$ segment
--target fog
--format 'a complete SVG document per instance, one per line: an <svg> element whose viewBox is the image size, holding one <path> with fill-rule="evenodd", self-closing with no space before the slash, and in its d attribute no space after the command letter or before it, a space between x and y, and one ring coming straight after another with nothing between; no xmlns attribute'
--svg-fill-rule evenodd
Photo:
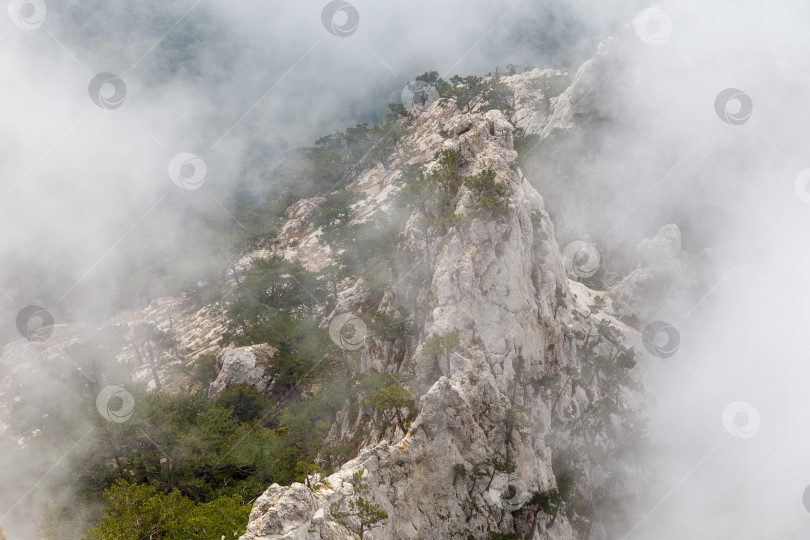
<svg viewBox="0 0 810 540"><path fill-rule="evenodd" d="M280 159L283 152L355 123L380 120L407 82L431 68L447 74L485 73L505 64L542 65L587 59L598 40L633 11L615 12L582 24L577 17L584 5L454 1L438 9L429 1L381 7L369 1L355 6L363 21L346 37L331 34L321 21L321 2L175 2L168 4L146 1L134 5L122 2L55 5L13 2L28 19L3 19L0 63L6 76L2 91L3 144L7 151L2 162L2 213L4 235L0 247L4 262L0 283L12 305L3 320L11 320L21 304L45 303L64 321L111 315L108 290L115 287L115 260L138 230L151 226L156 244L169 246L184 226L184 215L192 208L218 211L239 186L250 193L273 179L244 177L249 151L258 149L268 164ZM513 29L535 23L556 25L542 18L549 12L581 26L583 33L548 38L549 50L534 50L513 37ZM178 191L167 173L172 158L182 152L200 156L207 170L203 189ZM113 102L94 103L88 94L113 91L112 85L89 87L94 77L107 72L123 82L119 95L103 96Z"/></svg>
<svg viewBox="0 0 810 540"><path fill-rule="evenodd" d="M807 380L810 375L803 308L810 295L810 258L803 246L810 219L806 183L796 178L810 166L805 130L810 118L806 95L810 84L810 5L801 1L755 2L680 1L656 6L672 28L659 43L645 43L630 20L645 5L629 1L594 2L466 1L387 3L356 0L357 28L337 13L335 36L321 23L325 2L178 2L133 6L116 0L89 12L73 4L47 6L43 21L17 24L5 16L0 24L0 111L3 158L0 162L0 315L5 322L0 343L17 337L13 319L24 305L42 303L61 322L105 319L112 311L109 299L122 273L120 255L138 231L148 231L148 250L180 241L190 211L220 211L238 192L253 193L272 177L244 179L246 156L260 146L270 161L329 132L362 122L381 120L408 80L434 69L443 75L485 73L506 65L553 66L567 59L572 75L608 35L618 35L610 70L587 97L606 117L584 181L598 183L599 191L566 207L568 215L553 215L563 238L588 235L622 273L632 267L632 247L668 222L681 226L685 251L706 257L708 278L702 291L661 304L661 318L677 328L681 341L674 357L650 359L645 368L657 475L654 489L625 538L806 538L810 528L801 495L810 482ZM180 189L169 175L170 162L181 153L196 154L205 164L204 184L198 189ZM752 99L753 114L735 126L716 112L716 97L727 88L739 89ZM125 94L96 93L96 104L87 86L100 73L116 74L125 84ZM525 38L540 23L577 32L548 39L549 49L537 50ZM155 27L148 24L150 9L165 15ZM724 112L734 115L741 104L731 101Z"/></svg>
<svg viewBox="0 0 810 540"><path fill-rule="evenodd" d="M578 222L605 251L653 235L658 227L672 220L682 228L684 249L708 257L709 278L699 294L684 290L678 299L648 298L653 305L659 300L659 316L679 331L679 346L674 356L649 361L646 382L650 398L651 431L659 477L626 538L806 538L810 529L802 496L810 481L806 411L807 352L802 309L810 291L803 275L810 261L803 248L809 221L804 170L808 167L803 134L810 112L805 104L810 62L806 5L795 2L762 3L683 2L656 6L671 25L671 33L656 34L662 26L650 26L652 38L664 36L660 43L645 43L617 49L618 65L593 92L609 105L601 105L611 119L596 175L609 200L599 199L600 211ZM722 92L731 87L750 97L751 112L744 98L727 99ZM639 38L632 25L620 33L620 42Z"/></svg>

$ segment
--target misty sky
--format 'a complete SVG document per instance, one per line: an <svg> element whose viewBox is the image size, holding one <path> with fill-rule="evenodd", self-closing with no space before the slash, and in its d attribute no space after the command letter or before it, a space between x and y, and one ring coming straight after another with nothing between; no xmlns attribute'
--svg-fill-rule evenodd
<svg viewBox="0 0 810 540"><path fill-rule="evenodd" d="M322 2L242 2L180 1L167 4L146 0L137 4L119 1L105 3L25 4L21 29L9 16L0 23L0 61L5 75L0 106L5 129L0 134L6 152L0 166L0 214L6 234L0 243L0 256L13 262L0 270L0 285L25 292L9 292L11 304L47 302L65 318L83 309L77 295L101 296L116 280L107 267L137 228L153 227L154 245L170 245L184 225L188 207L216 211L245 179L240 177L248 150L260 147L271 159L328 133L364 121L380 121L408 81L432 68L445 75L483 73L508 64L552 65L565 59L576 64L588 57L608 31L633 10L608 10L601 16L582 21L583 5L554 2L445 2L439 10L433 2L388 3L356 2L359 23L350 36L333 36L322 23ZM167 173L172 158L182 152L200 156L207 169L203 188L194 191L178 190ZM102 87L114 102L101 106L89 97L91 80L103 72L117 76L124 87L116 97L111 84ZM576 27L580 32L548 37L548 50L536 50L523 43L541 25ZM36 293L44 277L53 284L46 299ZM20 287L21 279L34 282L28 288ZM335 24L346 23L337 12Z"/></svg>
<svg viewBox="0 0 810 540"><path fill-rule="evenodd" d="M602 160L600 171L615 193L605 231L618 242L673 220L683 227L685 245L710 249L711 278L705 291L694 298L684 293L680 306L666 315L680 333L680 348L674 357L650 362L648 375L653 433L662 475L629 538L807 538L810 524L801 496L810 481L808 422L806 320L802 310L810 291L805 275L810 261L804 248L810 217L804 182L797 191L796 178L809 164L804 133L810 114L806 104L810 58L807 5L796 2L758 3L684 2L661 7L672 25L671 36L661 44L632 49L606 80L616 123L607 146L616 152ZM731 100L717 111L716 99L729 87L748 95L753 108L749 118L743 102Z"/></svg>

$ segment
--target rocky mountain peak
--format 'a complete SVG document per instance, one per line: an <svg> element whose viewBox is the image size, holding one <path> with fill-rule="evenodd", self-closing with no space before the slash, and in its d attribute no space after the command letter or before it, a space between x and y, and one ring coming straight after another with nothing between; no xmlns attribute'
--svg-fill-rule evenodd
<svg viewBox="0 0 810 540"><path fill-rule="evenodd" d="M632 351L639 333L600 309L599 294L569 278L543 199L516 164L513 127L542 133L552 118L560 128L563 94L558 86L564 74L557 70L534 70L504 78L520 104L509 118L500 110L459 112L454 104L436 103L413 120L404 144L412 153L398 155L397 167L420 162L428 172L440 166L442 150L453 150L466 177L488 171L503 188L504 213L481 215L474 190L461 186L452 211L467 219L438 237L425 239L412 218L405 233L429 261L429 288L419 293L430 306L425 326L413 349L412 361L420 389L412 407L398 411L404 421L366 434L357 455L328 477L313 476L307 485L271 486L255 504L244 540L272 538L345 538L360 534L365 538L483 537L494 531L512 531L522 537L581 538L586 527L593 538L604 537L604 524L585 523L571 509L556 512L538 505L538 498L555 496L575 467L584 477L573 498L593 499L600 485L621 467L595 457L610 446L621 417L639 404L638 373ZM360 176L349 188L366 194L365 201L354 210L358 220L386 210L390 194L397 190L398 171L378 166ZM367 335L360 365L365 373L397 373L403 362L391 345ZM345 410L329 436L333 443L349 440L369 422L368 412ZM344 292L335 311L365 314L367 300L359 287ZM288 230L309 231L298 237L298 246L315 246L319 231L288 221ZM387 517L371 525L356 509L363 504L372 504ZM576 428L593 415L605 422L591 434ZM534 101L547 100L549 113L537 113ZM602 372L593 365L594 357L613 365ZM290 254L314 265L312 255ZM580 446L590 447L575 458L570 455ZM567 444L554 441L565 432Z"/></svg>
<svg viewBox="0 0 810 540"><path fill-rule="evenodd" d="M327 271L340 258L328 240L332 231L317 218L335 194L354 193L345 227L363 227L402 210L400 196L412 189L416 200L398 237L411 254L381 291L372 292L364 275L333 277L333 301L315 315L342 349L358 350L356 378L386 376L408 383L386 387L390 393L352 396L337 413L324 445L347 449L345 462L330 475L313 470L291 486L271 485L254 503L243 540L278 538L344 538L507 537L559 539L607 538L624 502L609 493L631 494L627 460L641 422L641 341L636 321L647 316L641 303L651 282L681 279L684 262L678 227L669 225L638 246L638 267L606 292L589 288L591 243L560 246L545 201L522 168L515 146L516 134L546 139L577 126L578 118L593 106L583 88L599 74L614 44L609 39L572 79L561 69L540 69L480 79L511 96L500 109L481 99L462 107L444 98L395 121L404 131L390 158L363 168L342 188L326 195L301 199L288 206L274 236L238 258L229 270L230 285L237 285L260 261L285 260L313 272ZM324 389L318 385L304 390L277 375L281 352L271 344L226 345L228 299L206 305L189 295L154 299L144 308L122 312L93 331L113 331L123 344L114 356L131 380L168 394L184 393L198 364L217 371L206 393L214 401L230 388L249 389L279 405L301 402ZM46 343L19 341L6 345L0 358L0 423L15 401L21 378L34 375L44 359L62 357L64 349L83 342L87 328L81 325L60 326ZM345 347L341 333L348 320L360 321L351 347ZM419 193L419 182L442 182L442 192ZM387 335L385 330L407 321L413 328L405 335ZM367 332L366 322L382 317L376 331Z"/></svg>

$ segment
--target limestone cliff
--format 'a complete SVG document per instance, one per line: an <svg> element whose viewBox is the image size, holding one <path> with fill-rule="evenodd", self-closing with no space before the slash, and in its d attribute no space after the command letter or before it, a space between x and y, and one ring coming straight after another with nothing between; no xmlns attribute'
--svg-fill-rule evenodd
<svg viewBox="0 0 810 540"><path fill-rule="evenodd" d="M643 362L638 322L649 314L640 310L645 288L663 281L677 284L684 262L677 226L669 226L639 248L639 267L605 293L588 289L578 260L558 245L553 222L542 197L518 163L514 134L546 136L575 127L578 116L598 113L586 90L606 67L615 44L609 39L571 81L563 71L535 69L500 79L515 95L504 110L485 107L485 102L462 111L451 100L440 100L406 122L407 131L388 167L379 164L360 173L347 188L366 196L353 209L354 223L362 223L390 210L407 165L421 164L427 172L439 168L442 150L453 150L463 178L492 171L505 212L482 212L476 191L461 183L451 202L457 220L430 233L415 211L402 233L416 257L379 301L372 301L358 276L344 280L332 313L322 313L324 327L345 314L367 319L375 311L421 321L415 333L398 345L373 334L365 335L359 361L360 374L409 373L416 384L408 388L410 405L396 410L398 422L379 423L379 415L357 398L345 404L325 444L350 447L349 458L335 473L287 486L272 485L255 502L243 540L278 538L489 538L606 539L621 518L622 500L639 491L626 474L638 450L643 394L640 381ZM184 369L204 355L216 355L218 375L208 390L212 399L229 386L249 384L273 399L288 395L265 370L275 351L267 345L222 348L219 341L225 329L223 305L201 306L191 298L160 298L143 309L120 314L102 327L117 330L126 344L115 359L130 370L131 379L176 392L184 389ZM257 258L281 255L316 271L329 264L333 255L312 219L326 198L316 197L291 204L273 244L243 256L235 266L237 276ZM83 326L58 327L46 343L18 341L5 347L0 358L0 429L21 377L36 377L36 363L63 355L61 349L82 340ZM403 315L396 306L406 296L414 309ZM145 324L153 330L145 339L138 329Z"/></svg>
<svg viewBox="0 0 810 540"><path fill-rule="evenodd" d="M640 401L639 372L632 348L640 349L638 332L604 312L600 294L569 277L572 262L564 260L542 198L517 164L513 141L514 126L501 110L459 112L454 104L438 102L413 121L398 166L421 162L428 170L437 167L438 151L451 148L458 155L464 176L491 170L505 189L508 212L495 216L476 212L476 194L462 186L455 201L455 212L469 219L437 236L426 240L414 218L405 232L429 263L428 286L416 293L429 310L424 327L405 353L419 381L412 408L400 411L407 423L377 430L362 406L344 410L330 435L330 443L350 440L353 435L365 434L358 454L330 476L287 487L273 485L255 503L244 540L275 538L446 538L455 537L487 538L496 533L525 538L606 538L608 523L600 517L607 488L622 490L622 462L615 460L616 450L629 436ZM563 72L536 70L506 78L519 99L550 102L551 114L529 112L529 105L513 113L519 125L542 133L546 122L565 127L557 112L565 95L543 96ZM397 171L377 167L361 176L350 188L368 195L358 214L385 211L388 196L396 190ZM363 373L398 372L404 363L389 344L367 335L360 366ZM343 292L336 311L369 315L361 284ZM574 474L581 479L556 511L531 498L556 493ZM374 523L362 521L356 510L360 500L380 507L387 517ZM306 224L288 228L299 233L300 260L313 261ZM454 345L435 350L436 338L453 335ZM383 308L404 291L391 289L382 303Z"/></svg>

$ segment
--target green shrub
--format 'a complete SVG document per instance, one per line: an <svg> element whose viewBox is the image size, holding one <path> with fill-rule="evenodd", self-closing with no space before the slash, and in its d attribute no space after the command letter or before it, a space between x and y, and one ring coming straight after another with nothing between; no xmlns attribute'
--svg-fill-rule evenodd
<svg viewBox="0 0 810 540"><path fill-rule="evenodd" d="M219 395L217 402L220 406L231 408L236 416L240 421L245 422L252 420L260 416L267 402L266 398L262 395L252 385L239 385L225 388Z"/></svg>
<svg viewBox="0 0 810 540"><path fill-rule="evenodd" d="M459 346L460 342L459 336L457 331L453 331L445 334L433 334L424 340L422 351L425 355L436 357L440 356Z"/></svg>
<svg viewBox="0 0 810 540"><path fill-rule="evenodd" d="M352 216L352 211L351 206L365 197L361 194L347 190L339 190L327 195L326 200L321 206L316 214L312 219L312 223L317 227L321 227L329 229L346 225Z"/></svg>
<svg viewBox="0 0 810 540"><path fill-rule="evenodd" d="M192 380L201 383L202 387L207 389L211 382L215 380L217 376L217 359L215 355L209 354L203 354L198 357L191 371L191 376Z"/></svg>
<svg viewBox="0 0 810 540"><path fill-rule="evenodd" d="M349 511L341 511L337 508L333 508L332 514L340 521L346 523L345 519L349 517L355 517L360 523L359 538L363 539L366 531L388 518L388 514L382 510L379 504L374 503L371 499L367 499L360 495L368 490L368 485L362 482L362 477L365 470L361 470L354 473L353 480L355 497L348 501Z"/></svg>
<svg viewBox="0 0 810 540"><path fill-rule="evenodd" d="M475 193L479 195L479 199L472 206L480 211L484 211L494 215L504 215L508 213L508 206L506 202L503 198L506 194L506 188L503 184L496 181L496 172L488 169L476 175L470 176L464 179L464 185Z"/></svg>
<svg viewBox="0 0 810 540"><path fill-rule="evenodd" d="M106 504L105 513L98 526L85 531L87 540L140 540L144 538L159 538L167 540L186 540L190 538L235 539L245 530L251 506L242 503L239 496L224 496L207 503L196 503L175 490L167 494L145 485L131 484L122 479L103 492L103 499Z"/></svg>

